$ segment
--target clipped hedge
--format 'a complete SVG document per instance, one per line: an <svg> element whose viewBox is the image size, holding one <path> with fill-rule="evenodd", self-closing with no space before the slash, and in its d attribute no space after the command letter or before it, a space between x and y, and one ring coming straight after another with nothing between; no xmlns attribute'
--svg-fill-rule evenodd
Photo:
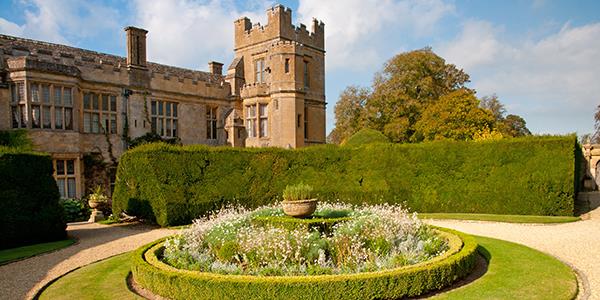
<svg viewBox="0 0 600 300"><path fill-rule="evenodd" d="M0 147L0 249L9 248L30 244L64 239L66 235L66 224L63 217L63 209L59 202L60 195L53 174L52 160L49 155L18 150L14 148Z"/></svg>
<svg viewBox="0 0 600 300"><path fill-rule="evenodd" d="M449 240L450 250L438 257L420 264L375 272L337 275L295 276L269 276L223 275L211 273L179 270L161 262L158 257L162 250L162 241L158 241L142 247L133 253L132 272L134 280L141 286L155 294L172 299L338 299L396 299L415 296L428 292L441 289L470 274L476 264L477 252L477 243L473 237L453 230L441 229L440 234Z"/></svg>
<svg viewBox="0 0 600 300"><path fill-rule="evenodd" d="M534 215L573 215L576 180L575 168L576 138L570 137L534 137L481 142L439 142L416 144L373 144L360 147L341 147L329 145L292 150L269 148L254 149L222 148L203 146L172 146L161 144L144 145L124 153L118 168L115 192L113 196L113 212L116 216L122 211L152 220L163 226L186 224L208 211L229 203L240 203L246 206L255 207L277 201L286 185L303 182L311 185L321 201L342 201L352 203L401 203L417 212L447 212Z"/></svg>
<svg viewBox="0 0 600 300"><path fill-rule="evenodd" d="M377 130L368 128L363 128L350 137L342 145L349 146L356 146L377 143L389 143L390 141L387 136L386 136L381 132Z"/></svg>

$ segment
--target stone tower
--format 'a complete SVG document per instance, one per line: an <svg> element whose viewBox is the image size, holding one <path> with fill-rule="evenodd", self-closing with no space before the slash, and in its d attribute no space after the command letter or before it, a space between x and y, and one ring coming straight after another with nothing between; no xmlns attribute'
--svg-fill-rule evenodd
<svg viewBox="0 0 600 300"><path fill-rule="evenodd" d="M267 25L253 24L247 17L235 21L235 57L227 72L226 80L231 84L233 97L238 99L238 121L243 121L245 134L230 132L227 135L244 138L245 146L256 147L274 146L278 147L293 148L325 143L325 133L324 46L324 24L313 19L311 32L302 23L297 28L292 23L292 14L291 9L278 5L267 10L268 21Z"/></svg>

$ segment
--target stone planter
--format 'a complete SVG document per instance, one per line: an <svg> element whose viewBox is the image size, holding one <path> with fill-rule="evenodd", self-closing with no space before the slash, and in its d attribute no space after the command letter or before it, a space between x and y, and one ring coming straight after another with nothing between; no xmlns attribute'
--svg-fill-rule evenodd
<svg viewBox="0 0 600 300"><path fill-rule="evenodd" d="M316 210L317 203L317 199L305 199L307 200L282 201L283 210L286 215L294 217L301 218L309 216Z"/></svg>
<svg viewBox="0 0 600 300"><path fill-rule="evenodd" d="M97 208L101 206L102 202L92 201L88 201L88 205L93 209L89 218L88 222L93 223L104 220L105 218L101 210Z"/></svg>

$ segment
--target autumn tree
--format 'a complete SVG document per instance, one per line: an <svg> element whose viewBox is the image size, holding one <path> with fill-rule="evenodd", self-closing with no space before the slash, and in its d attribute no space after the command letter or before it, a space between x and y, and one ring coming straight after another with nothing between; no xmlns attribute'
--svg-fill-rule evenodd
<svg viewBox="0 0 600 300"><path fill-rule="evenodd" d="M423 112L422 116L415 125L414 141L451 139L454 140L472 140L475 135L481 132L493 130L496 123L495 117L490 111L479 107L479 101L475 96L473 91L466 89L460 89L445 95L441 96L439 100L426 108Z"/></svg>
<svg viewBox="0 0 600 300"><path fill-rule="evenodd" d="M415 131L414 127L421 117L422 111L435 102L442 96L460 89L466 89L465 85L469 80L469 76L451 64L447 64L444 60L428 48L399 54L388 61L384 66L383 70L375 75L372 93L365 105L365 121L367 126L383 132L387 136L394 142L406 142L411 141Z"/></svg>
<svg viewBox="0 0 600 300"><path fill-rule="evenodd" d="M366 103L370 93L368 89L366 88L355 86L350 86L343 90L334 108L336 121L334 130L330 134L328 138L330 143L334 143L338 144L345 140L364 127L364 112Z"/></svg>
<svg viewBox="0 0 600 300"><path fill-rule="evenodd" d="M498 122L501 122L504 118L504 116L506 112L505 106L499 100L497 95L495 94L490 95L492 96L485 96L480 99L480 106L481 108L489 110L493 115Z"/></svg>
<svg viewBox="0 0 600 300"><path fill-rule="evenodd" d="M526 121L521 116L513 114L505 115L507 111L504 105L500 101L497 95L495 94L489 96L485 96L480 99L480 107L491 112L496 121L495 129L505 137L518 137L532 134L526 126Z"/></svg>
<svg viewBox="0 0 600 300"><path fill-rule="evenodd" d="M416 142L429 139L431 134L435 138L471 139L474 128L479 128L482 123L470 123L460 124L461 119L456 116L448 116L448 120L455 123L439 125L446 126L447 132L429 131L435 129L426 122L440 123L430 117L434 114L447 114L452 112L452 107L444 108L440 105L460 104L470 113L462 121L469 122L477 120L487 124L487 115L491 115L493 120L486 130L478 133L479 138L518 136L530 134L522 117L515 115L505 116L507 110L496 95L486 96L479 100L475 97L475 91L467 88L469 77L464 71L451 64L447 64L444 59L435 54L429 47L396 55L386 62L382 70L376 73L371 90L352 86L343 91L335 107L336 127L327 138L329 142L340 143L362 128L371 128L382 132L393 142ZM459 126L465 126L465 132L458 134ZM443 104L439 103L441 99L451 95ZM428 119L422 120L425 112L428 112ZM466 98L459 102L460 97Z"/></svg>
<svg viewBox="0 0 600 300"><path fill-rule="evenodd" d="M526 126L526 121L522 117L512 114L508 114L502 121L502 126L500 127L500 131L504 136L517 137L526 136L531 134L530 130Z"/></svg>

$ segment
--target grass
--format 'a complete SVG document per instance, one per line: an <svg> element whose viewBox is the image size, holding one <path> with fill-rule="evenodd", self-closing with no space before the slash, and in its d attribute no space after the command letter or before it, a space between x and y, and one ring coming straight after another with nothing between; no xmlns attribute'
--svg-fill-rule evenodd
<svg viewBox="0 0 600 300"><path fill-rule="evenodd" d="M57 250L72 245L77 241L74 239L67 239L53 242L43 243L31 245L15 248L0 250L0 265L6 264L13 261L22 259L38 255L44 253Z"/></svg>
<svg viewBox="0 0 600 300"><path fill-rule="evenodd" d="M512 215L490 214L479 214L457 213L418 213L419 218L424 219L444 219L465 220L488 221L512 223L542 223L546 224L555 223L564 223L573 222L581 220L580 217L568 216L549 216L527 215Z"/></svg>
<svg viewBox="0 0 600 300"><path fill-rule="evenodd" d="M573 271L566 265L554 258L538 251L518 244L490 238L476 236L480 251L489 262L488 271L480 278L462 287L432 297L432 299L573 299L577 291L577 283ZM48 287L41 295L40 299L141 299L127 289L126 277L129 272L130 265L129 254L122 254L112 258L81 268L63 277Z"/></svg>
<svg viewBox="0 0 600 300"><path fill-rule="evenodd" d="M120 299L124 300L133 299L143 299L130 291L127 286L126 278L130 270L130 253L125 253L78 269L66 275L55 282L42 292L39 299L109 299Z"/></svg>
<svg viewBox="0 0 600 300"><path fill-rule="evenodd" d="M109 225L116 224L120 223L120 221L119 219L107 218L107 219L97 222L104 225Z"/></svg>
<svg viewBox="0 0 600 300"><path fill-rule="evenodd" d="M437 295L432 299L574 299L577 292L577 282L573 271L566 265L552 257L525 246L501 240L477 236L476 239L480 246L480 251L489 262L488 271L480 278L471 283L443 294Z"/></svg>

